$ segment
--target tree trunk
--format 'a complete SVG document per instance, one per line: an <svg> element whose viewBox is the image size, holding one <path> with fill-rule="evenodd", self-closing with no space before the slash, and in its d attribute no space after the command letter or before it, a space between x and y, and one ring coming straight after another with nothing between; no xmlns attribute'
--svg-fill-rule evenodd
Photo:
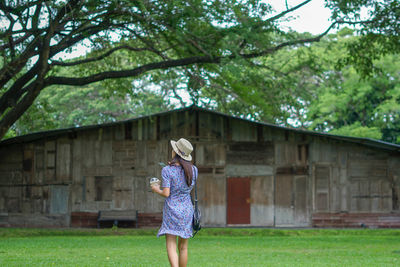
<svg viewBox="0 0 400 267"><path fill-rule="evenodd" d="M27 93L19 103L9 111L7 113L2 119L0 122L0 140L3 138L9 129L24 113L32 104L43 88L43 82L35 82L28 86L28 91Z"/></svg>

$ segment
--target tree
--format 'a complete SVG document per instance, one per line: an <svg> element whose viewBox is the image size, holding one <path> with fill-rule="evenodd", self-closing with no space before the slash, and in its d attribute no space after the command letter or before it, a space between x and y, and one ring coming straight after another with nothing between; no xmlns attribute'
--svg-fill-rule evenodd
<svg viewBox="0 0 400 267"><path fill-rule="evenodd" d="M295 34L283 32L278 25L290 13L300 8L305 8L309 0L304 1L280 13L274 13L270 5L258 0L238 1L213 1L191 0L186 1L114 0L72 0L56 1L34 0L0 1L0 20L1 24L0 43L1 58L0 73L0 138L2 138L13 123L23 115L43 89L52 85L69 85L80 86L108 79L115 79L127 77L141 78L157 70L164 70L179 67L195 84L202 80L195 73L202 73L202 68L210 66L255 59L264 56L273 54L287 47L293 47L318 41L333 28L341 24L360 25L361 34L366 37L356 50L371 50L367 43L383 44L379 54L398 48L398 28L399 14L399 3L395 0L326 0L327 5L332 9L332 25L320 35L302 38ZM57 55L62 52L70 52L77 44L90 43L93 57L66 62L57 59ZM60 68L81 68L90 63L98 68L85 68L88 72L78 75L56 76ZM123 64L114 64L107 59L117 50L124 50L131 55L130 60ZM360 20L359 14L363 7L369 8L371 12L366 20ZM363 65L358 58L348 58ZM364 60L375 56L367 53Z"/></svg>
<svg viewBox="0 0 400 267"><path fill-rule="evenodd" d="M352 66L347 66L340 71L335 71L325 72L325 79L320 85L316 94L319 96L312 101L308 107L307 118L311 122L310 129L343 135L374 138L393 143L400 143L400 107L399 103L400 99L400 75L399 71L400 65L400 55L387 55L373 63L381 71L363 80Z"/></svg>

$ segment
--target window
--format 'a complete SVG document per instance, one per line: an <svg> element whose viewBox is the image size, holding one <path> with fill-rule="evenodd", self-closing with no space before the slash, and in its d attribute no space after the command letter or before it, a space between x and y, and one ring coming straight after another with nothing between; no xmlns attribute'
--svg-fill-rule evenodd
<svg viewBox="0 0 400 267"><path fill-rule="evenodd" d="M306 144L301 144L297 146L297 154L298 162L303 163L307 163L308 157L308 145Z"/></svg>
<svg viewBox="0 0 400 267"><path fill-rule="evenodd" d="M111 176L96 176L95 179L95 186L96 194L95 201L112 201L113 181Z"/></svg>

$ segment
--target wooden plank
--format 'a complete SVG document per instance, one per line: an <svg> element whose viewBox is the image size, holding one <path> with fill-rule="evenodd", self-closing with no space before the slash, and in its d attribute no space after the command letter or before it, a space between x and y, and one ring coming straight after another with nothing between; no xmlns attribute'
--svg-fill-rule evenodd
<svg viewBox="0 0 400 267"><path fill-rule="evenodd" d="M318 137L314 137L312 142L309 145L309 152L310 162L336 163L338 159L338 147L340 147L340 144L332 140L328 141L325 139Z"/></svg>
<svg viewBox="0 0 400 267"><path fill-rule="evenodd" d="M315 199L314 197L315 202L314 206L316 210L317 211L321 212L322 211L328 211L330 207L329 199L330 199L329 195L330 191L330 166L324 165L315 165L314 172L314 181Z"/></svg>
<svg viewBox="0 0 400 267"><path fill-rule="evenodd" d="M17 213L21 212L20 197L18 196L14 196L16 197L7 197L5 201L6 203L7 212L13 212Z"/></svg>
<svg viewBox="0 0 400 267"><path fill-rule="evenodd" d="M263 164L271 165L273 162L274 148L272 143L265 143L243 142L237 142L229 144L227 152L227 161L231 164L250 164L254 165L258 164L262 165Z"/></svg>
<svg viewBox="0 0 400 267"><path fill-rule="evenodd" d="M180 134L178 132L179 129L177 127L177 113L171 113L169 114L170 126L170 138L177 140L180 136Z"/></svg>
<svg viewBox="0 0 400 267"><path fill-rule="evenodd" d="M128 122L130 121L123 123L125 132L124 134L125 140L132 140L133 138L133 131L137 129L132 128L134 127L133 126L132 122Z"/></svg>
<svg viewBox="0 0 400 267"><path fill-rule="evenodd" d="M204 147L204 159L203 161L205 165L224 166L226 163L226 148L224 144L209 144Z"/></svg>
<svg viewBox="0 0 400 267"><path fill-rule="evenodd" d="M68 206L69 190L69 186L55 185L51 185L50 188L50 214L66 214L68 211Z"/></svg>
<svg viewBox="0 0 400 267"><path fill-rule="evenodd" d="M340 210L341 202L339 176L339 168L336 166L332 166L331 170L330 189L329 193L330 197L329 202L330 200L330 210L331 212L335 211L339 212Z"/></svg>
<svg viewBox="0 0 400 267"><path fill-rule="evenodd" d="M159 163L156 160L156 156L158 152L157 149L157 142L155 141L147 141L146 144L146 150L147 164L147 168L151 168L155 166L155 165Z"/></svg>
<svg viewBox="0 0 400 267"><path fill-rule="evenodd" d="M230 120L232 132L232 140L235 141L239 141L256 142L257 140L257 126L253 123L237 119L233 119L231 120Z"/></svg>
<svg viewBox="0 0 400 267"><path fill-rule="evenodd" d="M113 145L111 140L104 140L100 141L96 141L95 144L95 162L96 166L102 166L106 165L111 166L112 164L112 149Z"/></svg>
<svg viewBox="0 0 400 267"><path fill-rule="evenodd" d="M161 140L170 139L171 133L171 124L170 120L169 115L161 115L160 118L160 138Z"/></svg>
<svg viewBox="0 0 400 267"><path fill-rule="evenodd" d="M141 120L138 120L138 125L137 129L138 135L137 133L138 139L136 140L140 141L143 141L143 119L139 119Z"/></svg>
<svg viewBox="0 0 400 267"><path fill-rule="evenodd" d="M364 147L357 145L350 145L352 146L348 148L349 154L349 159L350 159L358 161L367 161L371 160L375 161L376 160L380 161L381 160L385 161L388 157L388 153L381 151L383 150L376 149L372 149Z"/></svg>
<svg viewBox="0 0 400 267"><path fill-rule="evenodd" d="M140 142L137 142L137 146L136 144L137 149L136 154L137 152L136 157L137 160L135 166L134 166L136 171L141 173L139 174L146 173L145 171L147 166L147 155L146 142L144 141Z"/></svg>
<svg viewBox="0 0 400 267"><path fill-rule="evenodd" d="M132 196L132 193L130 189L118 189L114 191L114 196L113 200L114 204L114 208L123 210L132 209L134 208Z"/></svg>
<svg viewBox="0 0 400 267"><path fill-rule="evenodd" d="M193 152L195 155L195 157L194 164L198 166L204 166L205 164L205 148L206 144L198 143L196 143L195 146L195 148Z"/></svg>
<svg viewBox="0 0 400 267"><path fill-rule="evenodd" d="M82 146L80 136L72 141L72 152L73 150L72 157L72 182L75 183L82 183Z"/></svg>
<svg viewBox="0 0 400 267"><path fill-rule="evenodd" d="M93 132L83 132L82 135L81 144L82 148L81 151L82 157L84 160L82 162L82 167L85 168L89 168L96 167L96 163L95 156L96 158L95 142L96 138L94 136ZM87 173L83 173L84 176Z"/></svg>
<svg viewBox="0 0 400 267"><path fill-rule="evenodd" d="M254 176L267 176L272 175L274 174L274 170L273 166L261 165L234 165L228 164L230 165L226 165L226 167L225 171L227 176L245 177Z"/></svg>
<svg viewBox="0 0 400 267"><path fill-rule="evenodd" d="M286 143L275 143L275 162L277 166L284 166L293 164L297 162L297 144L293 143L289 143L285 142Z"/></svg>
<svg viewBox="0 0 400 267"><path fill-rule="evenodd" d="M350 184L350 211L354 212L357 211L358 211L358 200L357 196L359 195L359 182L357 181L351 181Z"/></svg>
<svg viewBox="0 0 400 267"><path fill-rule="evenodd" d="M199 123L198 132L198 136L203 140L220 140L224 137L225 127L223 118L217 115L211 113L207 113L202 112L198 113L198 125Z"/></svg>
<svg viewBox="0 0 400 267"><path fill-rule="evenodd" d="M293 187L293 175L276 175L276 181L275 204L275 226L293 226L294 222L294 210Z"/></svg>
<svg viewBox="0 0 400 267"><path fill-rule="evenodd" d="M125 138L125 129L123 124L118 124L113 127L114 133L114 140L124 140Z"/></svg>
<svg viewBox="0 0 400 267"><path fill-rule="evenodd" d="M43 147L41 148L36 148L35 151L35 170L43 170L44 168L44 151Z"/></svg>
<svg viewBox="0 0 400 267"><path fill-rule="evenodd" d="M316 210L319 211L327 211L328 209L327 207L329 206L328 199L328 194L326 193L316 193Z"/></svg>
<svg viewBox="0 0 400 267"><path fill-rule="evenodd" d="M68 141L68 143L63 140L59 140L57 143L56 162L56 181L68 181L72 180L71 177L72 160L71 151L71 145Z"/></svg>
<svg viewBox="0 0 400 267"><path fill-rule="evenodd" d="M91 202L95 201L96 195L95 181L95 177L93 176L85 176L84 178L85 184L84 197L82 198L86 201L84 202Z"/></svg>
<svg viewBox="0 0 400 267"><path fill-rule="evenodd" d="M276 168L276 174L280 174L295 175L308 175L309 170L308 166L281 166Z"/></svg>
<svg viewBox="0 0 400 267"><path fill-rule="evenodd" d="M307 205L307 176L295 176L294 179L294 221L295 225L299 226L302 225L309 225L310 221L309 221Z"/></svg>
<svg viewBox="0 0 400 267"><path fill-rule="evenodd" d="M199 206L202 214L202 218L204 225L219 226L226 226L226 214L227 210L226 197L226 178L216 178L211 175L206 175L200 171L198 181L198 192ZM194 194L193 190L191 194Z"/></svg>
<svg viewBox="0 0 400 267"><path fill-rule="evenodd" d="M387 169L388 167L387 160L367 160L369 161L351 159L350 157L348 165L348 175L351 177L387 177Z"/></svg>
<svg viewBox="0 0 400 267"><path fill-rule="evenodd" d="M370 202L370 211L375 212L379 212L381 209L381 199L380 197L382 189L381 188L381 182L376 180L372 180L371 182L370 180L370 191L369 193L371 197Z"/></svg>
<svg viewBox="0 0 400 267"><path fill-rule="evenodd" d="M133 193L134 203L135 209L136 209L140 212L150 212L150 208L147 207L147 198L150 197L151 192L149 192L148 184L148 180L144 177L139 176L135 176L134 179L134 186Z"/></svg>
<svg viewBox="0 0 400 267"><path fill-rule="evenodd" d="M369 185L370 185L369 181L365 179L359 182L359 194L358 211L361 211L366 212L370 211L370 197L369 199L370 194L370 190Z"/></svg>
<svg viewBox="0 0 400 267"><path fill-rule="evenodd" d="M391 211L392 211L393 205L393 196L392 194L393 192L391 183L387 180L382 180L381 183L381 189L382 203L381 205L382 209L380 210L388 212Z"/></svg>
<svg viewBox="0 0 400 267"><path fill-rule="evenodd" d="M273 176L259 176L257 177L251 177L251 212L250 210L251 218L251 226L273 226L274 222L274 181Z"/></svg>

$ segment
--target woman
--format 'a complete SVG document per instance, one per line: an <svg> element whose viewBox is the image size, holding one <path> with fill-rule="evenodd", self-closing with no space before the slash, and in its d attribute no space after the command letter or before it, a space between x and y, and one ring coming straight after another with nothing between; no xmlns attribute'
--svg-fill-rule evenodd
<svg viewBox="0 0 400 267"><path fill-rule="evenodd" d="M191 143L187 140L182 138L176 142L171 139L172 153L172 159L167 166L162 169L162 183L163 189L161 190L158 184L152 186L152 191L166 198L163 210L163 218L162 225L156 237L166 235L166 245L169 261L172 267L182 267L187 265L188 257L188 238L192 237L193 232L192 225L193 213L194 211L190 193L197 181L198 171L196 167L191 163L192 157L190 154L193 150ZM178 236L179 257L176 250L177 246L175 241Z"/></svg>

